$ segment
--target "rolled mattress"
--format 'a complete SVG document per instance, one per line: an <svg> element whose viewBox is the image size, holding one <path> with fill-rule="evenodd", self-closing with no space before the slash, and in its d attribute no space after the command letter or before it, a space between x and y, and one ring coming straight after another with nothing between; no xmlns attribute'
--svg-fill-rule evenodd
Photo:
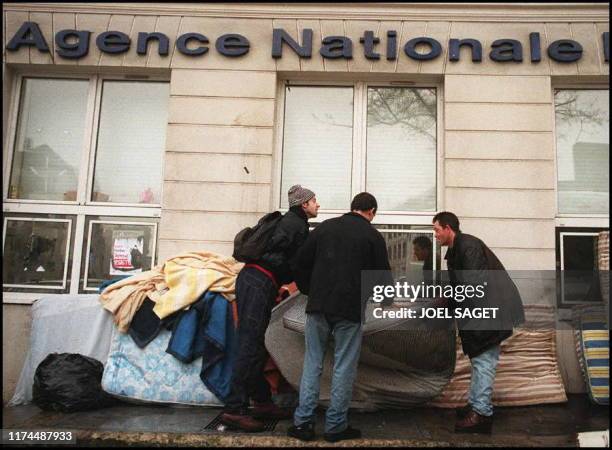
<svg viewBox="0 0 612 450"><path fill-rule="evenodd" d="M366 319L363 330L363 339L357 375L354 385L351 407L366 410L395 407L402 408L420 405L428 402L440 394L452 376L455 368L456 350L456 335L453 322L448 322L434 329L424 324L415 324L415 320L374 318L372 310L379 305L369 303L366 312ZM274 308L266 336L266 347L283 375L294 388L298 391L303 367L305 311L307 297L298 292ZM326 353L321 379L320 396L321 404L329 402L333 359L332 341ZM407 307L421 308L416 304L405 303Z"/></svg>

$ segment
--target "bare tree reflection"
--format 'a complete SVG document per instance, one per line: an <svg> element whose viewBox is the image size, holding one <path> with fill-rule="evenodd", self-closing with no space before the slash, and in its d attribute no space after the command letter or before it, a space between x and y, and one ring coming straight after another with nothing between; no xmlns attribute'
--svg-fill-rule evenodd
<svg viewBox="0 0 612 450"><path fill-rule="evenodd" d="M569 139L567 132L572 129L571 125L578 125L578 132L574 140L579 141L585 127L594 125L601 126L609 122L609 109L604 109L598 106L598 100L595 96L590 100L582 96L579 103L578 96L580 91L568 90L560 90L555 93L555 113L557 124L557 135L559 139Z"/></svg>
<svg viewBox="0 0 612 450"><path fill-rule="evenodd" d="M425 88L369 88L368 93L368 126L387 125L391 126L400 124L411 132L427 137L431 142L436 142L436 94L435 89Z"/></svg>
<svg viewBox="0 0 612 450"><path fill-rule="evenodd" d="M368 91L367 121L368 127L383 125L391 126L402 125L408 132L423 136L436 143L436 93L434 88L390 88L386 87L374 88L370 87ZM319 122L333 126L351 128L353 123L342 123L335 120L332 114L328 113L320 114L312 113L312 117Z"/></svg>

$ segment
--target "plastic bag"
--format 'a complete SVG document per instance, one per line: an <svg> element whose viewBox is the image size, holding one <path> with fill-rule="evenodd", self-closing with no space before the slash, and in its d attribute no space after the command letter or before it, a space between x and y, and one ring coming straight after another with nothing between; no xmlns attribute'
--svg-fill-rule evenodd
<svg viewBox="0 0 612 450"><path fill-rule="evenodd" d="M33 387L33 402L42 409L63 412L74 412L101 408L117 405L120 401L103 391L101 387L101 381L104 369L103 364L95 359L80 354L66 353L50 353L38 366L35 373Z"/></svg>

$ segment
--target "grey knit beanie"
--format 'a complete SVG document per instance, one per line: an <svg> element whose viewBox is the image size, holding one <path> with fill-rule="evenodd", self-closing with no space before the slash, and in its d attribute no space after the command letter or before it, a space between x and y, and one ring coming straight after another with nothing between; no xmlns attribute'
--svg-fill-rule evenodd
<svg viewBox="0 0 612 450"><path fill-rule="evenodd" d="M305 202L307 202L315 196L315 193L308 189L304 188L300 185L294 185L289 189L288 193L289 207L294 207L292 206L300 205Z"/></svg>

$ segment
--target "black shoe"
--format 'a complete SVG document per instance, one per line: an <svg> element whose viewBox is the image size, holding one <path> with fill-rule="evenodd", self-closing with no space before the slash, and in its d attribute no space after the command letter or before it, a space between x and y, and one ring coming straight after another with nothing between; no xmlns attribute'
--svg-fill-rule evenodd
<svg viewBox="0 0 612 450"><path fill-rule="evenodd" d="M336 433L324 433L324 439L328 442L337 442L342 440L357 439L361 438L361 431L348 426L344 431Z"/></svg>
<svg viewBox="0 0 612 450"><path fill-rule="evenodd" d="M297 426L293 425L288 428L287 435L298 439L304 441L311 441L315 439L314 423L308 422Z"/></svg>
<svg viewBox="0 0 612 450"><path fill-rule="evenodd" d="M469 404L467 404L463 406L455 409L456 413L456 416L460 419L464 418L471 410L471 405Z"/></svg>

